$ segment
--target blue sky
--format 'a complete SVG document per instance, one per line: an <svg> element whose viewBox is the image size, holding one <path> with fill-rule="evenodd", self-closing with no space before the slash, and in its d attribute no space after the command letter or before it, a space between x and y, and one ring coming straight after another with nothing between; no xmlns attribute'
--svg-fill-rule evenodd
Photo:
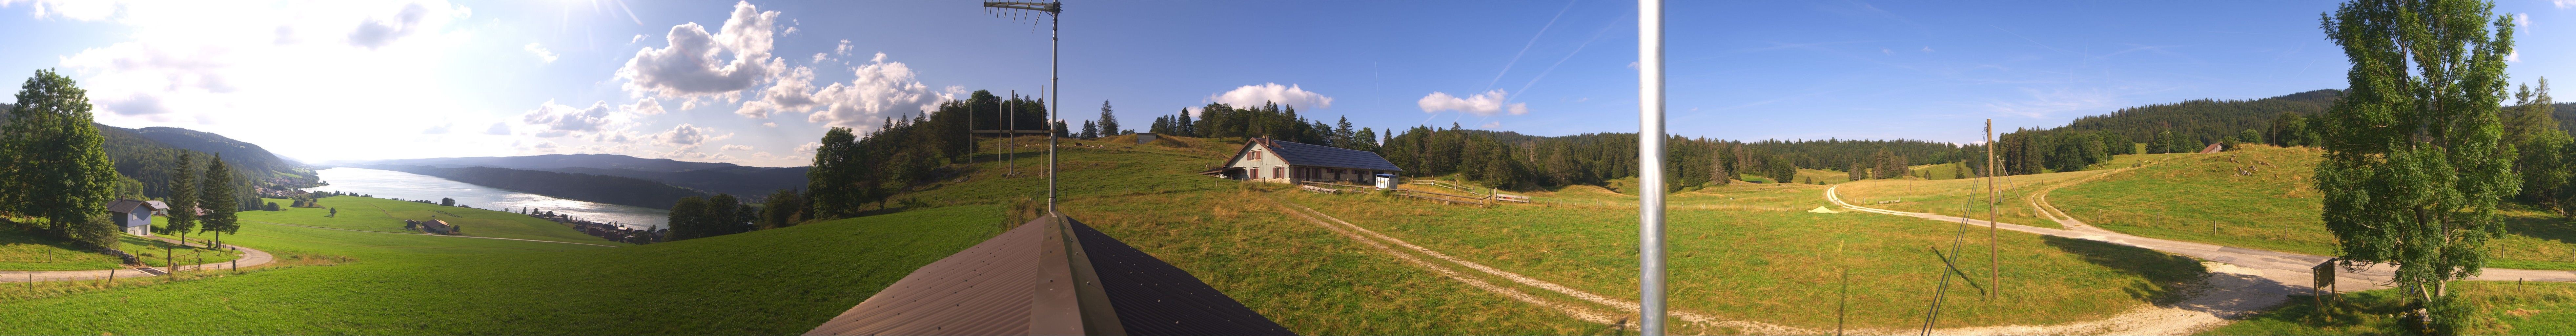
<svg viewBox="0 0 2576 336"><path fill-rule="evenodd" d="M126 127L173 126L217 132L308 161L562 153L606 153L767 166L801 166L826 126L867 127L972 90L1033 92L1046 84L1047 34L1043 19L999 17L965 1L777 2L683 1L144 3L0 0L0 29L21 33L0 37L0 72L57 68L89 87L102 123ZM1919 139L1972 143L1981 119L1995 118L1999 128L2051 126L2124 107L2204 98L2251 99L2342 86L2343 56L2317 31L2318 18L2334 1L2198 2L1686 2L1667 5L1670 131L1685 136L1733 139ZM1101 100L1111 101L1123 123L1139 129L1156 117L1212 102L1295 104L1304 115L1380 128L1453 124L1542 135L1635 131L1636 32L1633 1L1078 1L1065 5L1062 106L1074 123L1096 117ZM2576 1L2502 1L2496 12L2524 18L2513 80L2574 75Z"/></svg>

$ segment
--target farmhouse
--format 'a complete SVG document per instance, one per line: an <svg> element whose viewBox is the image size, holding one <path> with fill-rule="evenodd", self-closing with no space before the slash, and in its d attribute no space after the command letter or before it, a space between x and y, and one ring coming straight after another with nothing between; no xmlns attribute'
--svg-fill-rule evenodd
<svg viewBox="0 0 2576 336"><path fill-rule="evenodd" d="M442 234L453 234L453 225L441 220L432 219L419 222L419 228L424 232Z"/></svg>
<svg viewBox="0 0 2576 336"><path fill-rule="evenodd" d="M1249 139L1237 154L1220 167L1201 172L1200 174L1227 179L1287 183L1310 181L1345 183L1373 183L1373 178L1380 174L1396 174L1403 171L1377 154L1372 152L1273 140L1264 137Z"/></svg>
<svg viewBox="0 0 2576 336"><path fill-rule="evenodd" d="M151 217L155 215L165 215L169 207L161 201L144 201L128 199L119 199L110 203L107 209L124 232L136 236L151 236Z"/></svg>

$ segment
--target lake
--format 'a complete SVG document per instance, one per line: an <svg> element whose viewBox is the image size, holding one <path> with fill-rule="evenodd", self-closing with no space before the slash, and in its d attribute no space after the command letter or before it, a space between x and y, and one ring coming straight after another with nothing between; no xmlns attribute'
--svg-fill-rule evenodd
<svg viewBox="0 0 2576 336"><path fill-rule="evenodd" d="M521 208L534 208L596 222L611 222L637 229L666 225L669 211L665 210L567 199L471 184L431 176L387 170L338 167L315 171L322 181L330 185L301 189L307 191L326 192L335 191L345 193L371 195L378 198L435 201L442 198L452 198L459 204L481 209L517 211Z"/></svg>

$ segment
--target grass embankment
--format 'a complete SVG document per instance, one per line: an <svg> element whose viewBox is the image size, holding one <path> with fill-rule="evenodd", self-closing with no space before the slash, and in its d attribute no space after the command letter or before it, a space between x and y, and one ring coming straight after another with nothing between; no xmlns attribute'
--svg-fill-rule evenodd
<svg viewBox="0 0 2576 336"><path fill-rule="evenodd" d="M1947 250L1962 226L1918 219L1857 212L1826 214L1805 211L1823 205L1822 186L1740 184L1672 195L1674 203L1705 204L1706 209L1683 205L1668 213L1670 301L1675 309L1735 319L1830 331L1834 326L1841 272L1850 272L1850 328L1905 329L1920 327L1943 270L1934 246ZM1636 213L1632 204L1571 202L1477 208L1367 195L1325 195L1281 190L1271 195L1309 206L1361 226L1475 262L1604 295L1635 292ZM2103 318L2153 302L2178 299L2203 273L2200 263L2188 258L2119 245L2008 232L2000 234L2004 277L2001 300L1985 301L1980 291L1991 289L1984 232L1972 232L1952 258L1972 280L1952 282L1940 327L2058 323ZM1614 198L1585 190L1560 190L1554 194L1583 198Z"/></svg>
<svg viewBox="0 0 2576 336"><path fill-rule="evenodd" d="M91 249L82 248L23 229L0 226L0 270L13 271L46 271L101 270L124 268L119 258ZM117 233L118 248L136 256L147 265L158 267L170 266L163 257L174 252L188 257L172 260L182 265L230 261L239 257L238 253L226 250L188 248L157 240ZM161 223L162 217L154 217L155 224ZM191 255L195 251L205 251Z"/></svg>
<svg viewBox="0 0 2576 336"><path fill-rule="evenodd" d="M2309 254L2335 255L2336 240L2321 220L2323 195L2314 188L2313 171L2321 159L2322 150L2309 147L2285 148L2249 144L2238 150L2212 154L2172 154L2154 164L2060 189L2051 194L2048 201L2071 216L2103 228L2141 236ZM2488 267L2532 269L2576 269L2576 226L2546 213L2513 206L2499 212L2505 219L2505 235L2488 243L2492 255Z"/></svg>
<svg viewBox="0 0 2576 336"><path fill-rule="evenodd" d="M2295 296L2283 307L2222 327L2201 333L2205 335L2397 335L2412 334L2398 319L2409 299L2396 289L2382 289L2343 294L2341 302L2330 302L2321 308L2311 296ZM2470 332L2474 334L2549 335L2576 334L2576 284L2533 282L2528 283L2465 281L2452 283L2449 290L2456 291L2461 302L2478 307Z"/></svg>
<svg viewBox="0 0 2576 336"><path fill-rule="evenodd" d="M2033 193L2042 189L2097 175L2107 171L2079 171L2010 176L1999 178L1978 178L1939 180L1867 180L1843 185L1836 191L1843 201L1856 205L1897 211L1920 212L1984 219L1990 216L1986 202L1989 198L1986 186L1990 179L1996 190L2000 222L2047 228L2064 228L2053 221L2045 219L2024 200Z"/></svg>
<svg viewBox="0 0 2576 336"><path fill-rule="evenodd" d="M363 231L402 233L419 233L403 228L403 220L440 220L461 226L459 232L466 236L525 239L609 245L629 245L591 236L572 229L567 225L515 213L354 196L333 196L316 201L326 208L285 207L278 211L244 211L237 213L245 228L253 226L255 222L280 223ZM338 208L338 214L332 217L328 208ZM282 199L265 199L269 202L287 203ZM198 234L192 234L190 238L197 238Z"/></svg>
<svg viewBox="0 0 2576 336"><path fill-rule="evenodd" d="M0 330L36 334L787 334L801 333L851 307L914 269L994 235L1003 210L994 206L958 206L842 220L694 240L618 248L539 242L384 234L249 222L226 242L265 249L287 260L334 259L337 265L252 270L208 279L162 283L139 281L109 290L64 289L81 284L52 284L34 287L0 286Z"/></svg>

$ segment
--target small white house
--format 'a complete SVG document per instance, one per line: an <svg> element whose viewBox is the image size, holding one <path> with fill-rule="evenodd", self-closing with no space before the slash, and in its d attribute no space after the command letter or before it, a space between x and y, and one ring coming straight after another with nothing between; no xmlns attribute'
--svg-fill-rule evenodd
<svg viewBox="0 0 2576 336"><path fill-rule="evenodd" d="M151 236L151 217L157 215L165 215L169 207L161 201L144 201L128 199L119 199L110 203L107 209L125 233L137 236Z"/></svg>
<svg viewBox="0 0 2576 336"><path fill-rule="evenodd" d="M1259 138L1253 138L1223 165L1199 174L1228 179L1282 183L1295 183L1303 181L1312 181L1357 184L1372 183L1380 174L1395 175L1403 171L1380 156L1372 152Z"/></svg>

